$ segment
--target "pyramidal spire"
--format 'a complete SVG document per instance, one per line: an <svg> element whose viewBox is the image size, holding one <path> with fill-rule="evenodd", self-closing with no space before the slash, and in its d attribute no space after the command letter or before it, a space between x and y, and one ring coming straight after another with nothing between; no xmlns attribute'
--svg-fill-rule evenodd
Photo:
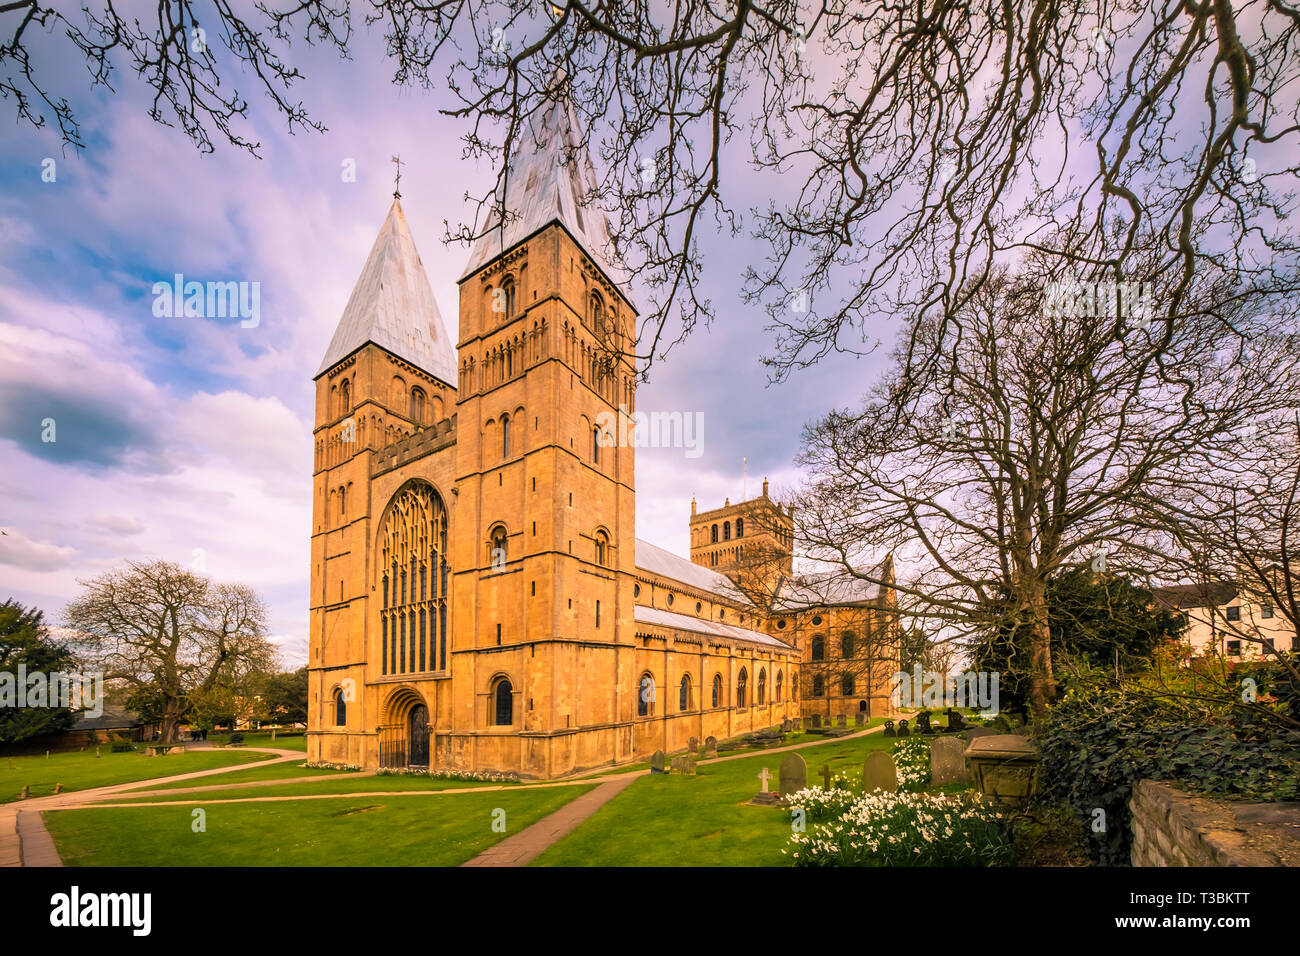
<svg viewBox="0 0 1300 956"><path fill-rule="evenodd" d="M597 178L587 150L581 146L581 128L565 92L527 117L517 136L506 174L505 221L503 226L496 210L491 211L485 231L475 244L461 277L462 281L514 246L556 221L568 231L612 282L623 284L625 277L622 269L613 261L608 218L596 204L588 202L596 190Z"/></svg>
<svg viewBox="0 0 1300 956"><path fill-rule="evenodd" d="M454 388L457 382L455 349L439 311L428 279L408 228L399 199L395 199L356 283L328 348L316 378L370 341Z"/></svg>

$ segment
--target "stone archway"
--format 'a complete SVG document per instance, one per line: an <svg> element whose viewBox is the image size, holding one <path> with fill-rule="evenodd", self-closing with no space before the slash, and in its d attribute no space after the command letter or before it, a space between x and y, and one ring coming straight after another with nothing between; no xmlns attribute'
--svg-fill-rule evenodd
<svg viewBox="0 0 1300 956"><path fill-rule="evenodd" d="M392 692L384 709L384 722L380 728L379 764L381 768L400 769L411 767L426 768L430 766L431 744L430 707L419 693L408 687L399 687Z"/></svg>

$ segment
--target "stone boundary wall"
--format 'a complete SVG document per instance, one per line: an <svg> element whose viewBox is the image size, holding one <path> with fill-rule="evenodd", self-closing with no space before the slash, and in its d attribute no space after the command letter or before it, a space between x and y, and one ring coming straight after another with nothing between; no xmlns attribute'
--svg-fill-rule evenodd
<svg viewBox="0 0 1300 956"><path fill-rule="evenodd" d="M1134 867L1174 866L1300 866L1300 802L1242 803L1189 794L1165 782L1147 779L1137 783L1130 802L1132 837L1131 862Z"/></svg>

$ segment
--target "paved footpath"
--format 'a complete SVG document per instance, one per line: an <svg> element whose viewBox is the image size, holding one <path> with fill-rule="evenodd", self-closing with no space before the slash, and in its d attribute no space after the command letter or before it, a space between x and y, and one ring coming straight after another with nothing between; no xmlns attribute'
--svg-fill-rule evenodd
<svg viewBox="0 0 1300 956"><path fill-rule="evenodd" d="M233 767L221 767L207 770L70 792L0 805L0 866L61 866L62 862L42 819L42 811L67 808L88 803L134 789L148 788L159 783L193 779L230 772ZM240 749L275 754L274 759L234 766L241 769L252 766L267 766L292 760L305 760L304 752L262 747L247 747ZM166 760L166 756L154 759Z"/></svg>

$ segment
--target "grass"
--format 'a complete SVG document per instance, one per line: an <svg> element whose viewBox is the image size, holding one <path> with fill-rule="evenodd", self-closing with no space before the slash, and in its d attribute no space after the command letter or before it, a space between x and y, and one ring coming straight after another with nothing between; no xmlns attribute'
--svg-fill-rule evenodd
<svg viewBox="0 0 1300 956"><path fill-rule="evenodd" d="M318 768L309 768L297 761L292 760L267 766L255 765L232 768L229 775L215 775L208 779L178 781L156 785L156 789L176 789L232 783L241 783L259 781L270 781L300 777L318 776L322 778L336 777L355 772Z"/></svg>
<svg viewBox="0 0 1300 956"><path fill-rule="evenodd" d="M244 737L244 746L249 747L260 746L288 750L306 751L306 736L302 732L292 736L277 735L276 739L272 740L270 731L266 732L242 732ZM231 734L225 733L217 735L209 733L208 742L224 747L228 745Z"/></svg>
<svg viewBox="0 0 1300 956"><path fill-rule="evenodd" d="M640 778L532 864L540 866L785 866L790 861L780 853L790 834L789 815L780 808L745 805L761 788L758 773L765 766L772 772L771 790L777 787L777 773L786 753L761 751L739 759L700 766L697 776L657 775ZM832 774L859 786L862 762L871 750L889 750L895 741L877 734L853 739L839 739L798 751L809 767L809 785L820 785L822 767L829 764Z"/></svg>
<svg viewBox="0 0 1300 956"><path fill-rule="evenodd" d="M388 803L379 798L206 806L205 832L195 833L191 806L70 810L45 812L44 819L66 866L172 867L185 866L456 866L550 813L592 788L578 785L525 791L450 795L426 799L401 798ZM495 810L505 810L506 833L492 832Z"/></svg>
<svg viewBox="0 0 1300 956"><path fill-rule="evenodd" d="M75 791L248 763L271 759L267 754L234 750L197 750L151 758L139 752L113 754L105 744L99 758L91 750L52 753L47 759L44 755L0 757L0 804L18 800L23 785L30 787L31 798L53 794L56 783L62 783L64 791Z"/></svg>
<svg viewBox="0 0 1300 956"><path fill-rule="evenodd" d="M315 781L281 784L270 783L264 787L217 790L193 795L162 795L133 799L129 802L148 803L181 799L193 799L207 801L267 796L301 796L319 794L341 794L375 792L404 792L435 791L497 786L514 787L519 784L399 775L359 775L355 773L335 772L334 776ZM192 786L227 782L229 778L223 776L219 779L187 783ZM125 794L123 800L113 802L125 802L131 795Z"/></svg>

